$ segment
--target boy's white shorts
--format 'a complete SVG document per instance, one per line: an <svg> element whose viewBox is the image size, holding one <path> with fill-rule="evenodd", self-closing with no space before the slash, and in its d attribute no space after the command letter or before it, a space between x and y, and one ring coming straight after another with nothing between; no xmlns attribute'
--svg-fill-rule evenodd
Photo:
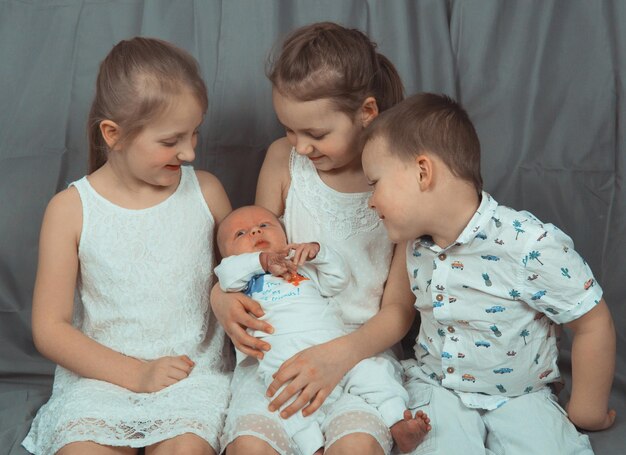
<svg viewBox="0 0 626 455"><path fill-rule="evenodd" d="M499 408L489 411L467 408L455 393L443 387L426 383L420 379L412 378L405 385L409 394L409 407L412 413L422 409L430 417L432 429L421 445L411 455L439 454L454 455L478 454L499 455L533 454L594 455L588 437L578 432L548 388L510 399Z"/></svg>

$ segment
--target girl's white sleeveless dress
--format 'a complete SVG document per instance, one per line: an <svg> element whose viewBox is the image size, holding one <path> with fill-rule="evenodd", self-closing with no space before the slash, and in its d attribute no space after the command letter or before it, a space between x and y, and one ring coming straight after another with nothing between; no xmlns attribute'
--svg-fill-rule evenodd
<svg viewBox="0 0 626 455"><path fill-rule="evenodd" d="M285 206L284 221L289 241L296 242L307 242L316 241L324 245L329 245L340 253L350 269L352 279L347 289L333 299L342 312L342 317L348 330L355 330L379 311L381 297L388 274L393 250L393 246L386 234L384 226L374 211L369 209L367 202L371 193L341 193L328 187L320 178L311 160L292 151L290 159L291 182ZM266 388L257 371L257 362L237 364L231 386L232 396L222 440L222 448L239 436L250 435L266 441L281 455L298 455L298 449L281 427L279 414L267 411L269 402L265 395ZM327 447L343 436L353 433L366 433L374 436L388 454L393 443L388 429L375 408L369 405L361 398L345 392L335 403L324 405L316 412L325 412L325 419L322 425Z"/></svg>
<svg viewBox="0 0 626 455"><path fill-rule="evenodd" d="M60 366L56 368L52 397L39 411L23 444L26 449L35 454L52 454L70 442L93 441L103 445L142 447L185 433L192 433L204 438L216 451L229 396L229 355L224 356L224 333L209 309L209 294L212 283L214 221L201 192L194 170L190 167L182 167L180 185L170 197L158 205L142 210L130 210L115 205L98 194L85 177L73 184L79 192L83 209L83 223L79 246L80 267L77 287L79 298L75 304L74 325L91 338L123 354L145 360L187 354L196 364L189 377L156 393L135 393L107 382L81 377Z"/></svg>

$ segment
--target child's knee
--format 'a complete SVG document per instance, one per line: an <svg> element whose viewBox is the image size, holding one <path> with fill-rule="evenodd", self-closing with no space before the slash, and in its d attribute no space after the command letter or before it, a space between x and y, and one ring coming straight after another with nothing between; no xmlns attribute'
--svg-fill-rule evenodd
<svg viewBox="0 0 626 455"><path fill-rule="evenodd" d="M276 451L266 442L253 436L239 436L226 447L226 455L245 455L254 453L260 455L278 455Z"/></svg>

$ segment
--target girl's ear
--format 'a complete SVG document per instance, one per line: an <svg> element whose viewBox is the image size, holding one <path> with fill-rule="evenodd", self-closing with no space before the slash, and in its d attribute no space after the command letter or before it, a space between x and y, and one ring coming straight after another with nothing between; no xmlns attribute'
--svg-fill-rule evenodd
<svg viewBox="0 0 626 455"><path fill-rule="evenodd" d="M419 154L415 159L417 175L417 182L420 187L420 191L425 191L432 188L434 184L434 165L433 161L431 157L425 154Z"/></svg>
<svg viewBox="0 0 626 455"><path fill-rule="evenodd" d="M110 150L113 150L119 139L121 135L120 129L118 125L114 122L110 120L104 120L100 122L100 130L103 138L107 144Z"/></svg>
<svg viewBox="0 0 626 455"><path fill-rule="evenodd" d="M362 127L366 127L378 116L379 112L378 106L375 98L370 96L365 99L360 110Z"/></svg>

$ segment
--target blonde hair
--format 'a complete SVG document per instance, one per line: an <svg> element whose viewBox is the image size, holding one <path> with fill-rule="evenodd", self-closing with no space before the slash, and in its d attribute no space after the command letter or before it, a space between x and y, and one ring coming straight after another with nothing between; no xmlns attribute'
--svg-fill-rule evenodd
<svg viewBox="0 0 626 455"><path fill-rule="evenodd" d="M190 90L200 104L204 113L208 108L208 100L206 87L201 77L198 65L195 59L185 51L167 42L151 38L136 37L129 40L124 40L115 45L100 65L96 86L96 91L91 107L88 119L89 157L89 174L106 163L109 149L100 131L100 123L104 120L110 120L119 125L122 134L117 143L122 144L133 140L147 124L165 111L171 104L175 96L185 89Z"/></svg>
<svg viewBox="0 0 626 455"><path fill-rule="evenodd" d="M372 42L364 33L356 29L349 29L331 22L322 22L308 25L296 30L286 38L279 55L274 61L270 61L268 77L278 91L300 101L308 101L325 98L331 99L338 110L350 115L354 114L368 96L373 96L376 100L379 110L383 111L402 100L404 89L400 78L393 64L384 56L376 51L376 43Z"/></svg>

